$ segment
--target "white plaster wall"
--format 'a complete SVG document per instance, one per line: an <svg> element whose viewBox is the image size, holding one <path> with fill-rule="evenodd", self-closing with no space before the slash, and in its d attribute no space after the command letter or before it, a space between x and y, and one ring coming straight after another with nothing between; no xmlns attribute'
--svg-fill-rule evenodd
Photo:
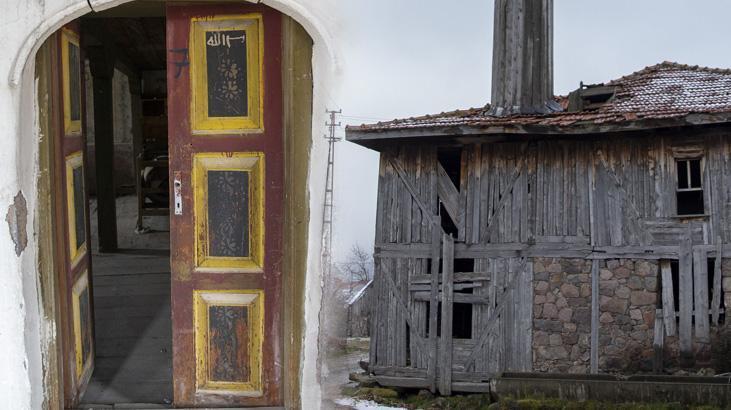
<svg viewBox="0 0 731 410"><path fill-rule="evenodd" d="M64 24L91 11L86 0L1 0L0 5L0 84L0 199L0 216L4 215L17 192L22 191L28 203L28 247L17 257L7 226L0 228L0 258L3 268L0 272L0 309L3 319L0 323L0 350L4 357L0 364L0 409L38 409L42 402L41 326L45 326L40 317L35 228L36 192L35 182L38 168L38 140L33 73L35 51L48 36ZM321 211L324 187L326 147L323 138L314 138L308 182L310 205L310 217L306 290L304 353L301 394L303 409L320 408L321 392L318 381L318 321L322 288L321 265ZM289 15L302 24L314 41L313 71L314 75L313 134L319 136L325 120L326 98L325 87L332 96L337 92L339 69L332 39L338 32L335 0L261 0L267 4ZM129 0L90 0L97 12L124 3Z"/></svg>

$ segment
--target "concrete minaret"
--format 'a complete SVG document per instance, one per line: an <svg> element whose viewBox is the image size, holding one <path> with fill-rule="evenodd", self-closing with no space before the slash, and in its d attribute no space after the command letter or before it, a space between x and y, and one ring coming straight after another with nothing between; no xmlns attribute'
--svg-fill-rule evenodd
<svg viewBox="0 0 731 410"><path fill-rule="evenodd" d="M542 114L561 111L561 107L553 99L553 0L495 0L494 37L492 76L492 104L488 114L499 116L518 114Z"/></svg>

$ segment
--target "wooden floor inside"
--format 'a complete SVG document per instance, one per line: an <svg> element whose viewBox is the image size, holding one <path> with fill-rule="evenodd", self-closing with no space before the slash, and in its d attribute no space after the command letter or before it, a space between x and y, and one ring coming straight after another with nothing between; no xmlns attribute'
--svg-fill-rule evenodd
<svg viewBox="0 0 731 410"><path fill-rule="evenodd" d="M170 296L170 260L168 246L168 233L159 230L154 234L135 235L133 212L126 212L135 203L128 197L118 198L118 221L120 246L133 246L137 249L122 250L116 253L92 253L92 284L93 290L96 356L94 371L88 387L82 398L82 408L92 404L118 405L126 403L170 404L172 400L172 338ZM95 209L93 202L91 208L92 225L95 225ZM92 236L92 245L97 243Z"/></svg>
<svg viewBox="0 0 731 410"><path fill-rule="evenodd" d="M172 340L171 323L169 253L162 251L129 251L124 253L93 255L93 281L96 346L96 358L95 369L82 402L90 404L143 403L169 404L172 399Z"/></svg>

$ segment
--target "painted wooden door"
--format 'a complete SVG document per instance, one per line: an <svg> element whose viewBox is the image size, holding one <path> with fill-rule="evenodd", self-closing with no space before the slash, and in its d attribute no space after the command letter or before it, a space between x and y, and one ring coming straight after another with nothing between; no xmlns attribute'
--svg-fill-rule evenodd
<svg viewBox="0 0 731 410"><path fill-rule="evenodd" d="M280 299L281 277L283 158L281 61L281 14L270 8L259 5L169 5L167 11L170 177L172 181L171 236L174 401L177 406L261 405L276 406L281 404L282 354Z"/></svg>
<svg viewBox="0 0 731 410"><path fill-rule="evenodd" d="M59 277L61 319L60 332L63 360L64 399L67 407L75 406L88 383L94 367L94 348L89 227L88 194L86 188L86 157L84 127L83 61L77 23L71 23L55 34L57 41L51 56L56 62L52 73L54 108L54 193L56 230L56 254Z"/></svg>

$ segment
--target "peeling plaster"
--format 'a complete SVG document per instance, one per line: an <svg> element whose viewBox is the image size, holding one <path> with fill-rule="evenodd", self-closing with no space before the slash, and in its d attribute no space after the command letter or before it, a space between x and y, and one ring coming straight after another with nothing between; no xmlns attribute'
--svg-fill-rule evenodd
<svg viewBox="0 0 731 410"><path fill-rule="evenodd" d="M27 206L25 198L20 190L14 198L14 202L10 205L5 219L8 224L11 237L15 245L15 252L17 256L20 256L27 245L28 239L26 228L27 222Z"/></svg>
<svg viewBox="0 0 731 410"><path fill-rule="evenodd" d="M20 213L20 203L11 205L7 215L11 237L0 236L0 259L7 261L3 273L4 281L0 287L0 310L4 315L0 328L0 348L10 357L28 358L26 371L18 359L0 367L0 408L26 409L40 408L45 390L41 387L42 359L40 351L40 328L38 324L38 288L29 281L37 275L37 232L32 224L29 238L27 231L27 212L36 213L36 193L38 125L33 104L36 100L33 81L35 54L45 39L64 24L90 12L90 3L97 12L126 3L132 0L2 0L0 4L0 35L5 53L0 56L0 117L3 127L0 138L3 148L0 152L0 195L5 202L18 189L33 193L26 204L21 194L19 198L27 209ZM337 94L341 72L334 40L341 28L335 0L240 0L266 4L292 17L302 25L314 41L312 63L313 74L312 139L307 176L307 194L309 203L307 261L305 281L304 334L300 372L301 409L321 409L321 388L316 378L317 368L321 353L317 342L319 334L319 320L322 292L321 242L313 238L321 238L322 210L325 187L325 169L319 166L327 159L327 144L323 139L313 137L319 135L325 120L326 100ZM6 239L12 239L20 258L10 258L13 245ZM25 297L25 309L18 309L18 304ZM25 295L22 286L27 286Z"/></svg>

